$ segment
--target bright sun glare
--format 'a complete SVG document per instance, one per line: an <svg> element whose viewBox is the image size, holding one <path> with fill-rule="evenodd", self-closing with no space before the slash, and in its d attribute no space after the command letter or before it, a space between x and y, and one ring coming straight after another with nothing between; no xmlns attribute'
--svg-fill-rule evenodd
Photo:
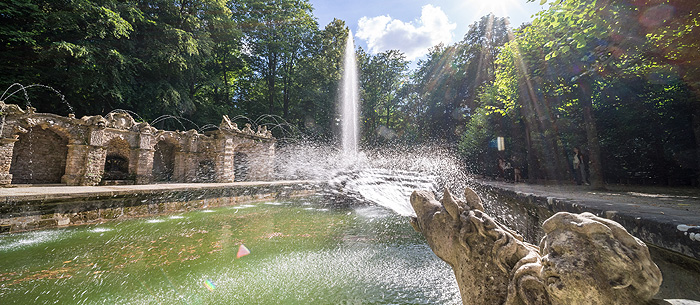
<svg viewBox="0 0 700 305"><path fill-rule="evenodd" d="M478 2L478 4L474 8L477 16L483 16L492 13L498 17L512 17L513 14L521 13L524 9L522 4L526 0L483 0Z"/></svg>

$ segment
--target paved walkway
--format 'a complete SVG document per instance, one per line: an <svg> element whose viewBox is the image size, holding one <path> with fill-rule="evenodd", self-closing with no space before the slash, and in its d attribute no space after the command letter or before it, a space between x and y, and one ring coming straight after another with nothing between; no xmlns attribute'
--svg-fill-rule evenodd
<svg viewBox="0 0 700 305"><path fill-rule="evenodd" d="M653 207L656 212L656 208L678 210L685 214L691 214L698 216L698 225L700 225L700 188L679 187L642 186L620 185L606 185L607 190L595 190L588 186L566 185L540 185L521 183L511 183L496 181L479 181L481 183L522 193L527 193L579 201L601 200L612 202L617 206L624 205L640 209Z"/></svg>

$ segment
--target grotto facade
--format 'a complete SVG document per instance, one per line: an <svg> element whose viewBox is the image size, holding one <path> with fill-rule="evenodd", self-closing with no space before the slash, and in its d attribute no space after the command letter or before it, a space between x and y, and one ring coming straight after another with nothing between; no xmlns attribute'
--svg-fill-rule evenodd
<svg viewBox="0 0 700 305"><path fill-rule="evenodd" d="M264 126L258 127L257 131L252 130L250 124L240 129L224 115L217 130L200 133L194 130L184 131L169 131L159 130L146 123L137 123L128 113L116 112L104 116L86 116L79 119L72 115L67 117L46 113L37 113L30 107L23 109L13 104L5 104L0 101L0 186L20 184L54 184L77 185L120 184L146 184L158 182L214 182L255 181L270 180L274 164L275 145L276 141Z"/></svg>

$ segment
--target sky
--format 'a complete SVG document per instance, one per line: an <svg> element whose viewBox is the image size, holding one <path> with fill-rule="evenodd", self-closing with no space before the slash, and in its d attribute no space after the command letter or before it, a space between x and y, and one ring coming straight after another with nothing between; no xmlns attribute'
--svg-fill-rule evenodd
<svg viewBox="0 0 700 305"><path fill-rule="evenodd" d="M516 28L521 24L532 20L532 15L544 8L536 2L526 2L526 0L362 0L309 0L314 8L313 14L317 19L320 28L323 28L335 18L344 20L354 35L355 43L372 54L394 49L402 51L410 62L422 58L430 48L442 42L447 45L461 40L468 30L469 26L491 11L498 17L510 17L512 27Z"/></svg>

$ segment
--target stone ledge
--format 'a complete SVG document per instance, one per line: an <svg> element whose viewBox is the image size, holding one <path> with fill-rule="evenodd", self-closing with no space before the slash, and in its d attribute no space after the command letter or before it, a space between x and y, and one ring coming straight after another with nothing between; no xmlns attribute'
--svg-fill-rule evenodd
<svg viewBox="0 0 700 305"><path fill-rule="evenodd" d="M540 209L545 209L553 213L561 211L576 213L589 212L601 217L613 220L621 224L633 235L646 242L662 248L683 254L700 260L700 237L694 238L696 234L700 234L700 216L693 212L665 207L628 203L618 203L610 200L588 199L582 200L556 197L534 191L530 192L508 189L483 181L473 181L486 191L500 195L517 199Z"/></svg>
<svg viewBox="0 0 700 305"><path fill-rule="evenodd" d="M688 210L669 207L679 205L654 206L655 200L645 200L635 197L622 198L621 193L616 191L605 192L616 196L590 196L581 193L604 193L574 186L553 187L549 186L506 183L472 180L472 186L485 200L484 205L498 220L522 234L525 239L534 244L539 244L543 233L541 229L542 222L556 213L562 211L576 213L589 212L604 218L611 219L621 224L633 235L646 242L653 259L662 271L664 279L657 298L680 298L700 300L700 291L696 290L700 282L700 262L697 258L699 242L691 240L688 235L678 229L678 224L691 224L700 225L700 214L697 209L692 208ZM696 304L682 302L670 303L659 302L658 304ZM697 198L692 200L692 205L698 202Z"/></svg>
<svg viewBox="0 0 700 305"><path fill-rule="evenodd" d="M262 182L182 184L138 185L102 187L31 187L8 189L0 189L0 233L10 233L31 230L95 223L128 217L151 216L207 208L232 205L248 202L307 196L317 193L324 184L313 181L276 181L274 182Z"/></svg>

